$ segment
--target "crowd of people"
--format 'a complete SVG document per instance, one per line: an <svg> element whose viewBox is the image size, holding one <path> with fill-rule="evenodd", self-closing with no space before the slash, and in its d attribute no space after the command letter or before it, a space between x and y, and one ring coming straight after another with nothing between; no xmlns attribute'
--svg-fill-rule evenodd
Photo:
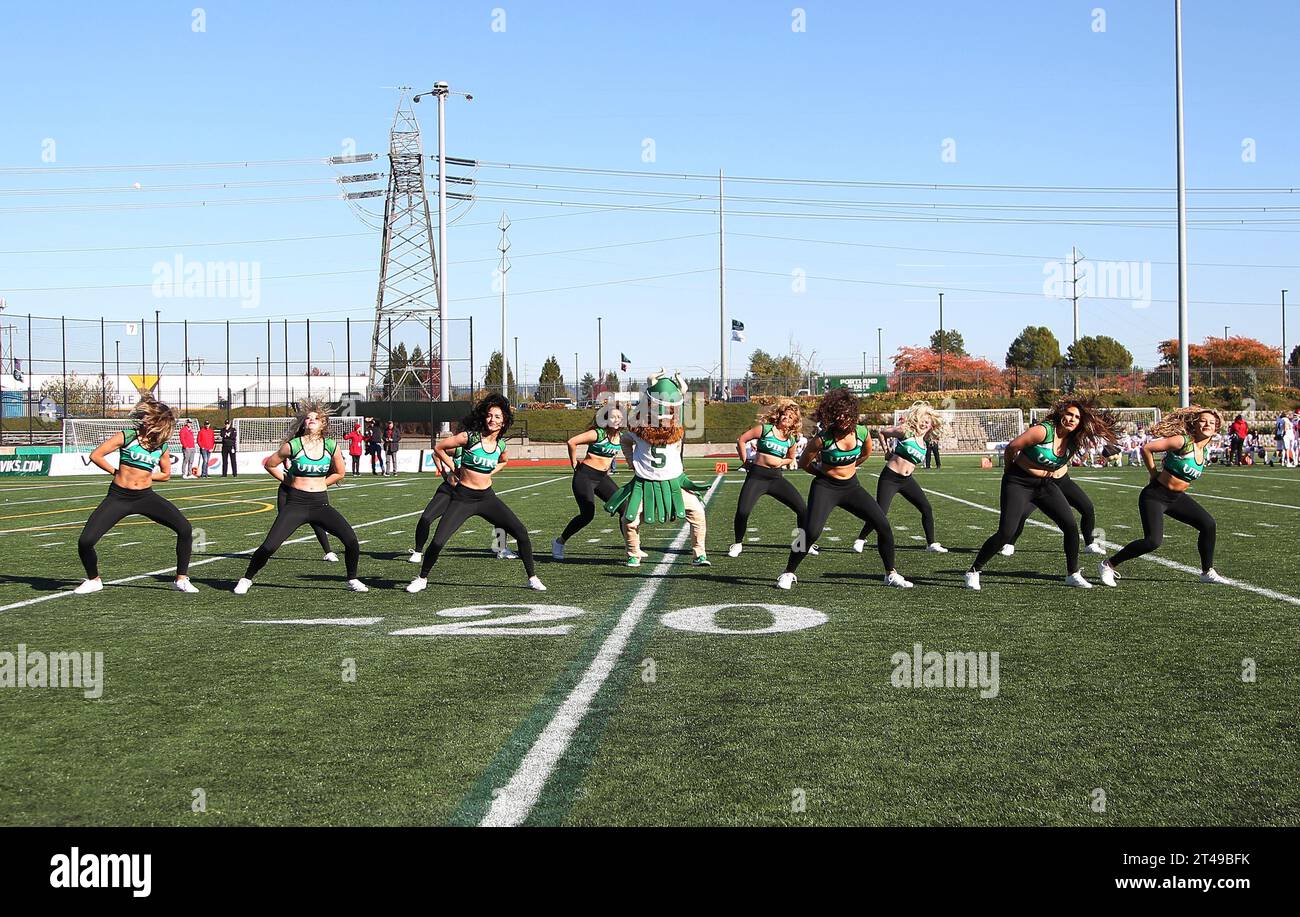
<svg viewBox="0 0 1300 917"><path fill-rule="evenodd" d="M361 474L361 456L369 455L371 474L378 476L396 476L398 469L398 455L403 434L400 425L392 421L382 423L371 417L356 423L353 430L343 436L348 444L352 475ZM210 422L204 421L197 431L187 419L182 424L178 432L182 450L182 479L207 478L212 465L211 457L216 448L216 431ZM232 420L228 420L221 430L221 477L238 476L238 432Z"/></svg>

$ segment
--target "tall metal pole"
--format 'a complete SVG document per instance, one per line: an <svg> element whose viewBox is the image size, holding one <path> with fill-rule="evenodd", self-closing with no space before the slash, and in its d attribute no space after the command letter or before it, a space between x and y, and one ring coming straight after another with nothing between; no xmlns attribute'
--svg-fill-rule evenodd
<svg viewBox="0 0 1300 917"><path fill-rule="evenodd" d="M140 324L141 350L141 381L143 384L146 373L146 339L147 321L142 317ZM161 386L159 390L161 393Z"/></svg>
<svg viewBox="0 0 1300 917"><path fill-rule="evenodd" d="M518 356L518 336L514 336L514 341L515 363L517 368L519 367ZM516 392L516 400L518 400L518 393ZM525 389L525 397L526 395L526 388ZM504 354L503 356L503 363L504 361Z"/></svg>
<svg viewBox="0 0 1300 917"><path fill-rule="evenodd" d="M726 348L727 337L725 299L725 246L723 170L719 169L719 301L720 319L720 370L722 389L722 401L726 401L728 396L727 385L728 368L726 357Z"/></svg>
<svg viewBox="0 0 1300 917"><path fill-rule="evenodd" d="M188 319L183 320L183 340L184 362L184 395L182 409L182 413L188 413L188 380L189 376L188 337Z"/></svg>
<svg viewBox="0 0 1300 917"><path fill-rule="evenodd" d="M574 353L575 360L574 389L574 399L576 404L580 396L579 385L580 381L578 373L578 352Z"/></svg>
<svg viewBox="0 0 1300 917"><path fill-rule="evenodd" d="M883 373L882 334L883 334L883 329L878 326L878 348L877 373Z"/></svg>
<svg viewBox="0 0 1300 917"><path fill-rule="evenodd" d="M598 377L598 384L603 388L605 380L605 375L603 371L603 329L602 327L603 317L598 317Z"/></svg>
<svg viewBox="0 0 1300 917"><path fill-rule="evenodd" d="M306 365L307 387L307 396L310 401L311 395L311 351L310 318L306 319Z"/></svg>
<svg viewBox="0 0 1300 917"><path fill-rule="evenodd" d="M498 247L501 254L500 262L501 306L501 345L500 349L501 369L501 374L500 382L502 395L511 401L515 400L513 393L507 387L508 372L507 361L507 312L506 301L507 275L509 264L506 252L510 246L507 236L507 231L511 223L504 209L498 227L501 232L501 240Z"/></svg>
<svg viewBox="0 0 1300 917"><path fill-rule="evenodd" d="M120 380L121 376L120 365L120 340L115 340L115 375L116 379L115 384L115 391L120 387Z"/></svg>
<svg viewBox="0 0 1300 917"><path fill-rule="evenodd" d="M1072 246L1072 300L1073 322L1073 343L1077 344L1079 337L1079 299L1077 286L1078 280L1077 270L1078 260L1077 251L1076 247Z"/></svg>
<svg viewBox="0 0 1300 917"><path fill-rule="evenodd" d="M473 316L469 316L469 339L470 361L469 371L470 373L470 399L472 402L475 389L475 374L474 349Z"/></svg>
<svg viewBox="0 0 1300 917"><path fill-rule="evenodd" d="M66 316L61 316L62 372L63 407L65 419L68 414L67 366L66 329Z"/></svg>
<svg viewBox="0 0 1300 917"><path fill-rule="evenodd" d="M1288 290L1284 289L1281 292L1281 330L1282 384L1285 389L1287 382L1287 364L1286 341L1285 302L1285 297Z"/></svg>
<svg viewBox="0 0 1300 917"><path fill-rule="evenodd" d="M941 392L945 389L943 379L945 342L943 312L943 298L944 294L940 291L939 296L939 370L938 385Z"/></svg>
<svg viewBox="0 0 1300 917"><path fill-rule="evenodd" d="M162 392L161 380L160 347L160 310L155 310L155 370L158 377L159 391Z"/></svg>
<svg viewBox="0 0 1300 917"><path fill-rule="evenodd" d="M101 415L106 415L106 349L104 320L101 316Z"/></svg>
<svg viewBox="0 0 1300 917"><path fill-rule="evenodd" d="M438 251L439 347L439 401L449 401L449 380L447 370L448 324L447 301L447 268L446 198L445 109L447 92L444 84L439 84L442 91L437 92L438 130L438 214L439 232ZM441 426L444 434L449 433L449 426L445 421Z"/></svg>
<svg viewBox="0 0 1300 917"><path fill-rule="evenodd" d="M351 347L350 317L345 317L346 353L347 391L352 391Z"/></svg>
<svg viewBox="0 0 1300 917"><path fill-rule="evenodd" d="M267 380L268 384L267 389L267 412L269 416L271 407L272 393L272 329L271 320L267 319L267 364L268 376Z"/></svg>
<svg viewBox="0 0 1300 917"><path fill-rule="evenodd" d="M1190 406L1187 284L1186 243L1186 208L1185 185L1181 26L1181 0L1175 0L1176 131L1177 187L1177 229L1179 368L1180 372L1179 401L1181 407Z"/></svg>
<svg viewBox="0 0 1300 917"><path fill-rule="evenodd" d="M27 408L29 440L29 445L32 441L33 427L33 399L32 380L35 370L32 354L32 317L29 312L28 319L28 336L27 369L26 375L28 383L27 402Z"/></svg>
<svg viewBox="0 0 1300 917"><path fill-rule="evenodd" d="M288 328L288 322L285 318L283 334L285 381L285 408L286 416L290 414L289 405L290 400L289 361Z"/></svg>
<svg viewBox="0 0 1300 917"><path fill-rule="evenodd" d="M230 361L231 354L230 349L230 321L226 320L225 324L226 348L226 399L227 403L226 420L230 420L233 404L233 400L231 386ZM188 373L186 379L186 385L188 388Z"/></svg>

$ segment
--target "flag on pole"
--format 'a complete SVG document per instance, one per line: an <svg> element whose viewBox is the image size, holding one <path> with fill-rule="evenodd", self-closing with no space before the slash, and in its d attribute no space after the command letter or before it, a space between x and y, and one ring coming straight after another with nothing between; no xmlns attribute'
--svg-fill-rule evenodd
<svg viewBox="0 0 1300 917"><path fill-rule="evenodd" d="M731 341L744 343L746 339L745 337L744 324L737 320L733 319L731 323L732 328Z"/></svg>
<svg viewBox="0 0 1300 917"><path fill-rule="evenodd" d="M628 372L630 368L631 362L629 358L625 354L621 353L621 372Z"/></svg>

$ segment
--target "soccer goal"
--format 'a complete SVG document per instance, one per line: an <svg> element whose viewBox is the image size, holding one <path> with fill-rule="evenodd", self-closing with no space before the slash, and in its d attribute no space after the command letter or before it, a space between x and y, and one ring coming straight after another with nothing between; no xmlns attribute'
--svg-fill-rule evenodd
<svg viewBox="0 0 1300 917"><path fill-rule="evenodd" d="M939 411L944 420L944 428L939 440L940 452L947 454L983 454L995 452L1024 431L1024 414L1020 409L955 409ZM894 424L899 424L907 411L898 409L894 413Z"/></svg>
<svg viewBox="0 0 1300 917"><path fill-rule="evenodd" d="M1108 408L1110 412L1118 417L1119 421L1117 432L1123 434L1149 431L1161 418L1161 409L1154 407L1130 407L1128 408ZM1049 414L1051 409L1047 408L1032 408L1030 420L1031 424L1038 422Z"/></svg>
<svg viewBox="0 0 1300 917"><path fill-rule="evenodd" d="M234 419L237 447L242 452L274 451L290 436L297 421L296 417L282 417L249 418L243 417ZM360 417L344 416L342 417L330 417L327 436L341 442L344 435L352 431L356 423L362 421Z"/></svg>
<svg viewBox="0 0 1300 917"><path fill-rule="evenodd" d="M125 417L116 419L90 418L80 418L64 419L62 429L62 452L91 452L115 433L134 428L135 422L130 418ZM187 420L196 432L201 425L192 418L181 418L177 422L168 441L169 446L180 452L180 428Z"/></svg>

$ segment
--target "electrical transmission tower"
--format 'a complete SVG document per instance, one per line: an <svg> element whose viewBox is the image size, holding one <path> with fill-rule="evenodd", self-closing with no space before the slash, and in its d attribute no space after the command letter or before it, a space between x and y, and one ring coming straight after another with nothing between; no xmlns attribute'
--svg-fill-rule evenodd
<svg viewBox="0 0 1300 917"><path fill-rule="evenodd" d="M384 210L380 271L368 379L372 397L388 398L389 391L416 383L427 396L437 400L438 382L434 377L435 355L442 347L439 323L438 273L429 203L425 188L424 161L420 130L409 100L404 94L399 101L390 134L390 170ZM416 333L420 341L428 340L427 369L423 375L413 366L403 368L399 378L390 374L393 332Z"/></svg>

